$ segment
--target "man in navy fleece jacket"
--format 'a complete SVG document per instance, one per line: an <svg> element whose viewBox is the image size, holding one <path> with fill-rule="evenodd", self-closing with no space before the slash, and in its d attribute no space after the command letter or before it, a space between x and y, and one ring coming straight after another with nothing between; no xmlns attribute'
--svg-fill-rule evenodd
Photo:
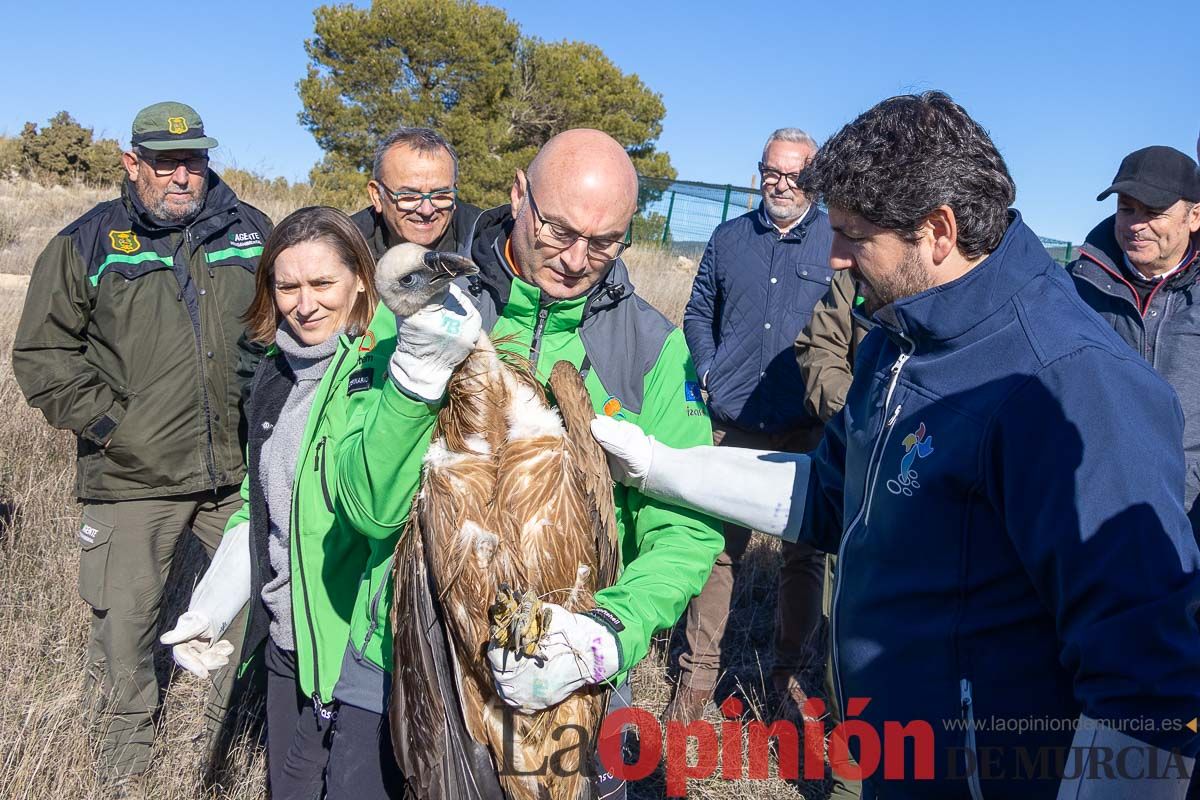
<svg viewBox="0 0 1200 800"><path fill-rule="evenodd" d="M832 630L839 695L849 717L867 722L887 746L899 726L919 721L930 726L935 764L931 778L917 775L910 744L904 769L888 773L852 739L851 751L870 772L865 798L1182 798L1200 743L1192 722L1200 707L1200 558L1183 505L1182 412L1171 388L1087 306L1010 204L1016 192L1006 166L984 130L943 93L887 99L844 128L822 148L799 182L808 194L825 198L834 232L831 267L851 270L864 289L866 312L876 325L860 347L848 400L811 456L720 448L673 450L611 420L597 420L593 430L614 459L617 477L653 495L840 554Z"/></svg>

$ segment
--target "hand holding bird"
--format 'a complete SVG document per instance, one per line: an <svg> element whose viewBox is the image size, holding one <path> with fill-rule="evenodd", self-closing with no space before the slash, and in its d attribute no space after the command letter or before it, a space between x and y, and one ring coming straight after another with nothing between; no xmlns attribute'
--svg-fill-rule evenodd
<svg viewBox="0 0 1200 800"><path fill-rule="evenodd" d="M377 268L376 285L383 303L397 315L397 344L389 366L392 379L401 391L417 400L431 404L441 401L454 369L472 352L481 330L480 316L465 294L451 282L454 278L476 272L477 268L470 260L452 253L428 251L417 245L406 243L390 249L380 260Z"/></svg>
<svg viewBox="0 0 1200 800"><path fill-rule="evenodd" d="M606 627L586 614L575 614L556 604L540 603L526 618L536 622L536 650L530 655L525 649L489 643L487 654L498 695L508 705L523 713L532 713L557 705L583 686L600 683L617 672L619 665L619 650L615 637ZM509 639L509 645L521 645L522 639Z"/></svg>

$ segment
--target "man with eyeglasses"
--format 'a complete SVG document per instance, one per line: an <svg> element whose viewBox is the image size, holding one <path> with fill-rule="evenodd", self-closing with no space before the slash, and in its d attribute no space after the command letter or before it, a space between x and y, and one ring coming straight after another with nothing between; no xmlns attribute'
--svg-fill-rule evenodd
<svg viewBox="0 0 1200 800"><path fill-rule="evenodd" d="M629 245L629 225L637 207L638 177L624 148L605 133L579 128L559 134L546 143L527 170L515 173L510 204L483 212L476 226L470 252L481 274L463 283L481 313L484 328L498 345L530 359L539 379L546 382L555 363L565 359L580 369L597 413L632 422L661 442L711 443L711 428L682 333L635 292L620 256ZM554 704L583 683L601 683L620 688L609 707L629 702L625 676L647 653L652 633L674 626L690 598L702 588L721 545L720 530L711 518L644 497L640 492L617 485L614 493L624 569L616 584L595 593L596 610L585 617L554 607L550 626L578 651L592 654L586 674L580 673L582 662L561 649L547 659L492 660L500 694L508 704L532 711ZM599 788L602 798L620 791L607 782Z"/></svg>
<svg viewBox="0 0 1200 800"><path fill-rule="evenodd" d="M400 127L387 136L377 147L368 189L371 205L354 214L352 219L366 238L377 261L390 247L405 242L412 242L437 251L466 253L469 235L480 212L479 208L459 201L457 195L458 160L456 152L447 140L431 128Z"/></svg>
<svg viewBox="0 0 1200 800"><path fill-rule="evenodd" d="M12 368L25 397L55 427L78 435L76 493L81 503L79 592L92 609L87 673L95 695L95 722L101 726L102 770L115 796L136 797L142 793L138 776L149 767L159 693L153 662L153 646L166 581L180 535L190 528L212 556L232 511L241 504L237 489L244 475L239 376L254 356L240 345L244 327L240 318L253 297L256 265L272 223L263 213L241 201L209 166L208 151L217 145L194 108L166 101L144 108L134 119L130 149L121 157L127 174L120 197L97 206L52 238L35 265L13 348ZM210 730L221 722L234 670L227 670L216 678L208 707ZM230 642L241 639L236 622Z"/></svg>
<svg viewBox="0 0 1200 800"><path fill-rule="evenodd" d="M770 134L759 165L762 200L759 208L716 227L702 259L683 318L684 333L708 397L717 445L803 452L816 447L822 432L821 421L806 409L804 385L791 345L830 286L833 273L828 264L832 235L826 215L796 188L799 174L818 149L814 141L800 128L783 128ZM823 654L821 631L825 556L808 545L784 545L776 617L772 687L782 712L797 719L805 697L801 677L820 670ZM702 593L689 606L685 626L687 649L680 657L680 678L663 718L688 722L701 717L716 688L720 673L722 646L735 579L752 532L728 523L724 527L725 546Z"/></svg>

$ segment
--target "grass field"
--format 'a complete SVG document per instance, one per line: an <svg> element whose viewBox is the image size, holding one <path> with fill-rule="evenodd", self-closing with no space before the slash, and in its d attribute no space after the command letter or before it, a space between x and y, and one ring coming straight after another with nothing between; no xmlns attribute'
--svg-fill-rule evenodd
<svg viewBox="0 0 1200 800"><path fill-rule="evenodd" d="M28 277L38 253L52 235L98 202L116 194L112 189L76 186L49 189L24 181L0 181L0 408L0 480L0 668L6 679L0 683L0 798L105 798L95 772L96 744L86 723L82 687L89 610L77 595L79 509L72 495L74 443L72 434L52 430L24 401L11 373L11 347ZM157 735L155 764L148 777L149 797L171 800L212 796L245 799L266 797L261 749L245 743L234 752L228 785L206 792L200 782L203 685L189 674L173 671L168 652L162 647L158 662L166 697ZM722 687L750 701L753 715L768 672L779 546L757 536L742 565L726 641L727 662ZM695 267L661 251L634 246L626 257L641 294L677 322L691 286ZM689 783L688 797L768 800L824 797L822 787L779 780L725 780L715 777ZM661 633L649 657L632 673L635 704L658 715L670 693L669 636ZM176 587L162 621L173 623L203 566L204 555L192 537L184 537L173 577ZM234 187L275 219L308 202L301 188L284 196L256 193L253 187ZM666 790L662 768L632 788L632 798L661 798ZM709 721L720 722L719 713L710 709Z"/></svg>

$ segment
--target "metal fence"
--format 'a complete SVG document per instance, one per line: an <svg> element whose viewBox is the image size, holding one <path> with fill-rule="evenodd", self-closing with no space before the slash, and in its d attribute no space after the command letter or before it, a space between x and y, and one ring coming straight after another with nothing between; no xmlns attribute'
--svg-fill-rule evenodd
<svg viewBox="0 0 1200 800"><path fill-rule="evenodd" d="M699 259L715 227L725 221L757 208L760 198L759 190L755 188L653 178L639 176L639 212L633 223L633 237L635 241L657 244L669 248L673 253ZM1041 241L1053 258L1063 264L1068 263L1078 251L1071 242L1042 237Z"/></svg>

